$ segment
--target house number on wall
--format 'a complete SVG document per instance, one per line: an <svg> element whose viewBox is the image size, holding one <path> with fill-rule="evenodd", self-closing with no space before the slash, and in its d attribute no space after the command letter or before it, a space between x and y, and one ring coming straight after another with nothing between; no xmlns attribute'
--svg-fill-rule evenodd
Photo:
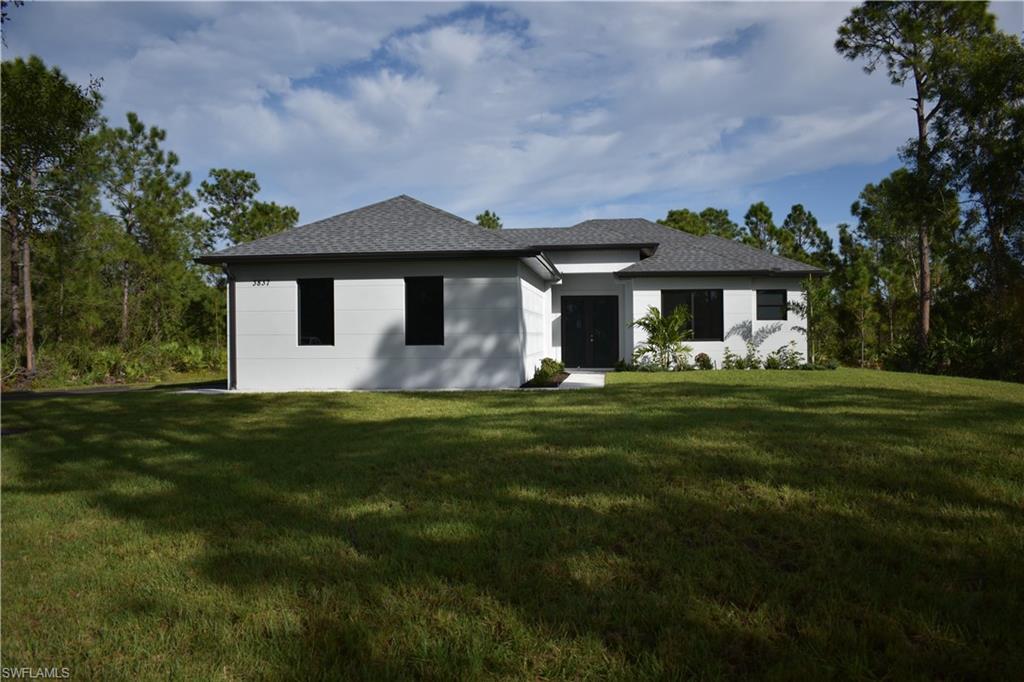
<svg viewBox="0 0 1024 682"><path fill-rule="evenodd" d="M252 282L252 286L255 287L260 287L269 286L269 281L267 280L256 280Z"/></svg>

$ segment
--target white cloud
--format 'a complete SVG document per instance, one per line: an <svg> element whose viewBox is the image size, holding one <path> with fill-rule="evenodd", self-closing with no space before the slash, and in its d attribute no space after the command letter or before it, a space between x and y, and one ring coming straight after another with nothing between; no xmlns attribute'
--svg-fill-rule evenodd
<svg viewBox="0 0 1024 682"><path fill-rule="evenodd" d="M836 28L850 7L840 4L607 4L531 3L489 7L428 4L33 4L18 9L9 32L9 54L38 53L79 80L102 74L107 115L118 124L127 110L138 111L145 122L167 128L169 143L199 178L213 165L254 169L271 198L297 206L306 220L405 191L471 216L485 208L499 209L508 224L555 222L627 209L664 211L653 195L681 205L695 195L745 196L758 184L850 163L876 163L890 157L913 129L904 93L837 56L832 47Z"/></svg>

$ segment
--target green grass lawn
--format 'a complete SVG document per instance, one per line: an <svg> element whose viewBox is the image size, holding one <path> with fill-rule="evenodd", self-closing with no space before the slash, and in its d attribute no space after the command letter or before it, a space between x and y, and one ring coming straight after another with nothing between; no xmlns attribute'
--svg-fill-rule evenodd
<svg viewBox="0 0 1024 682"><path fill-rule="evenodd" d="M835 372L720 372L611 375L604 391L377 394L179 395L157 391L4 403L3 427L27 430L3 438L2 656L4 666L70 666L77 676L105 678L549 678L755 677L782 678L1018 678L1024 665L1024 385L840 369Z"/></svg>

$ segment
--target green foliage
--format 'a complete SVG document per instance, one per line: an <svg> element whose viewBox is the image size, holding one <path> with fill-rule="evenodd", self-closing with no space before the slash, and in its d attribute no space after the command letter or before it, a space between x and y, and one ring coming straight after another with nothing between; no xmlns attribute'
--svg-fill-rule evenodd
<svg viewBox="0 0 1024 682"><path fill-rule="evenodd" d="M774 253L778 253L777 231L770 208L762 201L751 205L744 217L744 229L742 237L742 241L748 245Z"/></svg>
<svg viewBox="0 0 1024 682"><path fill-rule="evenodd" d="M41 345L38 371L34 381L37 386L65 386L158 381L174 373L217 373L223 371L226 361L226 352L223 347L193 343L185 344L177 342L158 343L145 343L129 349L116 345L96 347L74 342L67 342L55 345Z"/></svg>
<svg viewBox="0 0 1024 682"><path fill-rule="evenodd" d="M686 209L677 209L669 210L665 218L656 221L664 226L683 231L699 236L710 234L716 235L729 239L740 239L741 233L738 225L730 219L727 210L708 207L698 214Z"/></svg>
<svg viewBox="0 0 1024 682"><path fill-rule="evenodd" d="M804 363L803 354L797 350L795 342L790 343L777 349L766 357L763 365L765 369L781 369L786 370L799 369Z"/></svg>
<svg viewBox="0 0 1024 682"><path fill-rule="evenodd" d="M478 225L487 229L498 230L502 228L502 223L499 216L489 210L486 210L482 213L477 215L476 218Z"/></svg>
<svg viewBox="0 0 1024 682"><path fill-rule="evenodd" d="M801 204L794 204L787 215L781 227L776 230L776 239L779 245L779 254L792 259L825 268L834 264L834 244L826 231L820 227L815 216Z"/></svg>
<svg viewBox="0 0 1024 682"><path fill-rule="evenodd" d="M530 384L534 386L548 386L553 384L558 375L565 371L564 364L557 360L547 357L542 359L540 365L535 370L533 378Z"/></svg>
<svg viewBox="0 0 1024 682"><path fill-rule="evenodd" d="M11 353L4 358L5 368L25 368L29 374L35 371L36 320L33 291L32 252L41 233L57 228L73 206L80 205L90 190L88 183L75 183L89 163L89 135L98 124L101 99L96 80L83 87L73 83L57 68L48 69L39 57L32 56L27 61L20 58L3 62L0 93L0 136L3 142L0 148L3 169L0 185L2 196L4 239L9 305L4 305L5 318L3 328L12 337Z"/></svg>
<svg viewBox="0 0 1024 682"><path fill-rule="evenodd" d="M727 370L734 369L746 369L745 365L745 361L743 357L736 354L726 345L723 354L722 368Z"/></svg>
<svg viewBox="0 0 1024 682"><path fill-rule="evenodd" d="M203 251L213 250L218 241L226 240L231 244L252 241L294 227L299 217L298 209L288 206L280 206L276 203L256 201L255 197L261 189L255 175L250 171L215 168L210 171L208 180L201 181L197 194L202 203L207 222L200 241Z"/></svg>
<svg viewBox="0 0 1024 682"><path fill-rule="evenodd" d="M986 3L935 3L904 1L900 2L866 2L852 10L839 28L835 49L849 60L863 59L865 73L873 73L879 66L884 65L891 82L902 87L909 78L920 82L920 93L927 101L934 101L938 94L938 73L942 68L942 50L951 43L969 43L994 30L996 20L987 10Z"/></svg>
<svg viewBox="0 0 1024 682"><path fill-rule="evenodd" d="M714 368L714 365L709 355L702 352L696 355L694 359L695 368L702 370L710 370Z"/></svg>
<svg viewBox="0 0 1024 682"><path fill-rule="evenodd" d="M647 314L631 323L633 327L643 329L646 339L635 347L632 362L640 369L677 370L687 368L689 364L689 356L693 349L682 342L693 333L688 329L688 311L680 305L669 315L663 315L657 307L649 306Z"/></svg>

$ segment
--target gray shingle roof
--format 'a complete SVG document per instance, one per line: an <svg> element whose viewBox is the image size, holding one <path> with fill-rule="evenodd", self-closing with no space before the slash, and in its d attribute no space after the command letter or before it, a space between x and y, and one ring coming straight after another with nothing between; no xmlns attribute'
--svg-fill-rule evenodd
<svg viewBox="0 0 1024 682"><path fill-rule="evenodd" d="M656 241L639 234L631 233L627 230L615 230L604 222L625 222L627 221L590 221L568 228L557 227L539 228L507 229L501 235L525 246L556 249L561 248L580 248L588 246L597 246L601 247L616 246L653 247L657 245Z"/></svg>
<svg viewBox="0 0 1024 682"><path fill-rule="evenodd" d="M626 219L596 219L585 221L568 228L537 228L517 230L506 230L505 234L524 244L541 248L612 244L658 244L657 249L653 255L618 272L619 276L637 276L663 274L734 273L799 274L813 274L822 272L817 268L713 235L700 237L639 218Z"/></svg>
<svg viewBox="0 0 1024 682"><path fill-rule="evenodd" d="M586 220L571 227L488 230L457 216L403 194L390 199L200 257L198 261L212 264L241 260L268 260L284 258L399 257L439 257L455 255L536 255L542 250L623 247L639 248L654 254L618 272L620 276L716 273L817 274L819 269L716 236L699 237L639 218Z"/></svg>
<svg viewBox="0 0 1024 682"><path fill-rule="evenodd" d="M259 260L287 258L346 256L381 257L387 255L477 254L522 255L539 251L503 237L499 232L483 228L462 218L404 195L396 197L250 242L239 244L199 258L200 262L217 263L235 260Z"/></svg>

